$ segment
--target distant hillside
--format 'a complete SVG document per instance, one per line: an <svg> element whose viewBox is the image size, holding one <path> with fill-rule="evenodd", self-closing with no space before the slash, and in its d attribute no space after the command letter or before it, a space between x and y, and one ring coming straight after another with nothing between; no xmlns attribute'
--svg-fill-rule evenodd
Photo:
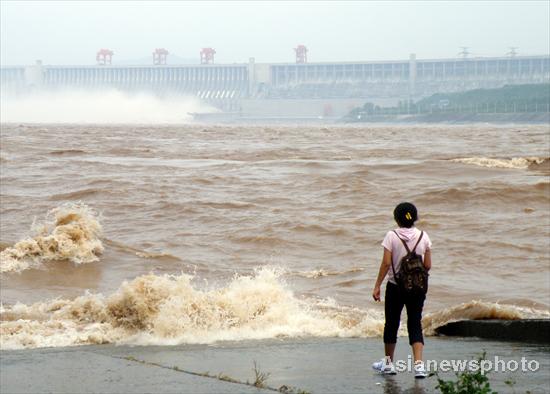
<svg viewBox="0 0 550 394"><path fill-rule="evenodd" d="M439 106L443 103L449 106L463 106L480 105L498 103L542 103L546 103L550 102L550 83L545 84L507 85L501 88L493 89L479 89L455 93L438 93L417 102L416 105L422 107L427 107L433 105Z"/></svg>
<svg viewBox="0 0 550 394"><path fill-rule="evenodd" d="M412 115L417 116L428 115L443 119L447 117L454 119L458 115L499 114L505 114L550 113L550 83L543 84L509 85L495 89L479 89L454 93L438 93L417 102L400 101L396 107L381 107L369 102L352 110L342 120L348 122L357 122L372 121L379 116L390 116Z"/></svg>

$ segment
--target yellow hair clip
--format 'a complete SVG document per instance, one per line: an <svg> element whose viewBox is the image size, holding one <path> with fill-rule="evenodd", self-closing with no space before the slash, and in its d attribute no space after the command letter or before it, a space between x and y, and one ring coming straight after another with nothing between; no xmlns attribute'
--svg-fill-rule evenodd
<svg viewBox="0 0 550 394"><path fill-rule="evenodd" d="M406 219L411 220L412 218L411 214L408 212L407 212L405 216Z"/></svg>

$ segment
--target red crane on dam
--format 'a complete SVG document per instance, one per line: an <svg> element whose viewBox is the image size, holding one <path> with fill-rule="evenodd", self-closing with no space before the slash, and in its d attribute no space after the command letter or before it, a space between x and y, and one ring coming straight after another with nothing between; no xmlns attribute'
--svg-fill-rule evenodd
<svg viewBox="0 0 550 394"><path fill-rule="evenodd" d="M153 57L153 64L156 65L166 65L167 63L167 57L169 53L165 48L156 48L154 52L152 53Z"/></svg>
<svg viewBox="0 0 550 394"><path fill-rule="evenodd" d="M96 56L96 60L98 64L99 65L103 65L112 64L112 57L115 53L111 50L107 49L101 49L97 52Z"/></svg>
<svg viewBox="0 0 550 394"><path fill-rule="evenodd" d="M298 45L294 50L296 55L296 63L300 64L307 63L307 54L308 50L306 46L302 45Z"/></svg>
<svg viewBox="0 0 550 394"><path fill-rule="evenodd" d="M216 51L212 48L203 48L200 52L200 56L201 64L210 64L214 62L214 54L216 54Z"/></svg>

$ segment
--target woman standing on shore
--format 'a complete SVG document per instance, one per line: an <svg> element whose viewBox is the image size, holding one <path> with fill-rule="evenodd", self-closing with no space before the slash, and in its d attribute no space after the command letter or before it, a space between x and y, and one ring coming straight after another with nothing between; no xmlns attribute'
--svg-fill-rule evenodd
<svg viewBox="0 0 550 394"><path fill-rule="evenodd" d="M385 357L380 361L374 363L373 368L382 374L395 374L396 370L393 364L401 313L405 305L407 312L407 325L409 340L413 353L415 378L424 378L427 374L424 366L422 353L424 344L421 322L423 305L427 288L427 272L431 267L431 242L428 234L413 226L418 217L417 210L413 204L406 202L398 204L394 210L394 218L399 228L387 233L382 243L384 249L383 256L375 286L372 294L375 301L380 301L381 285L387 274L388 280L385 295L385 320L384 333ZM411 256L410 252L422 257L422 261L426 277L425 288L420 291L407 291L403 286L402 280L398 281L400 277L402 259L406 256Z"/></svg>

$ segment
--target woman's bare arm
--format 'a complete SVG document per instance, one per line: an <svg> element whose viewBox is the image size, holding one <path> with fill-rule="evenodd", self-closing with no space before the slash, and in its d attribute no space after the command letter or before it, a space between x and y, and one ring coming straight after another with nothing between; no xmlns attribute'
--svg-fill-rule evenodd
<svg viewBox="0 0 550 394"><path fill-rule="evenodd" d="M425 251L424 258L424 266L428 272L430 270L432 265L431 256L431 249L430 251L429 249Z"/></svg>
<svg viewBox="0 0 550 394"><path fill-rule="evenodd" d="M380 266L378 275L374 289L372 294L375 301L380 301L380 288L383 281L387 273L390 268L392 260L392 253L384 247L384 252Z"/></svg>

